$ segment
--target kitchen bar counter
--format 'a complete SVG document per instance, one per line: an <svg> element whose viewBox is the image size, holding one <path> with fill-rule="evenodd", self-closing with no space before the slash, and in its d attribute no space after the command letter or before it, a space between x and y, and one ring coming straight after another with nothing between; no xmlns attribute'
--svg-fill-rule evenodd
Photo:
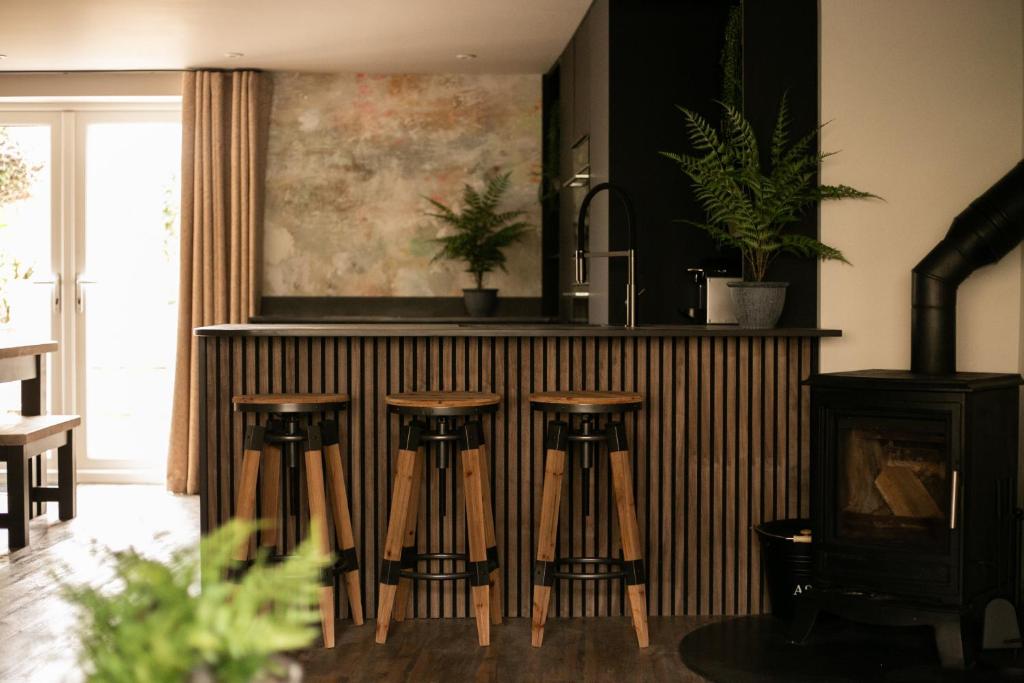
<svg viewBox="0 0 1024 683"><path fill-rule="evenodd" d="M255 336L278 337L301 336L342 337L376 337L380 336L421 337L592 337L804 337L811 338L841 336L841 330L809 328L778 328L751 330L732 325L698 325L642 326L630 329L619 326L602 326L579 324L543 323L494 323L363 322L357 323L281 324L227 324L196 328L195 334L199 336Z"/></svg>
<svg viewBox="0 0 1024 683"><path fill-rule="evenodd" d="M624 420L634 454L635 495L648 572L648 606L652 615L760 613L766 606L757 541L750 528L762 520L808 515L809 401L801 382L816 371L819 337L840 335L836 330L801 329L747 330L724 326L641 327L636 329L544 324L364 324L219 325L197 329L201 385L206 388L199 403L202 525L204 532L226 521L233 509L245 422L256 418L231 412L231 395L260 392L348 392L351 408L337 415L343 430L342 444L366 611L374 614L380 557L386 527L398 418L387 414L383 400L386 393L410 390L490 390L502 396L498 413L483 420L490 458L499 552L505 576L503 600L508 616L530 615L532 566L544 463L543 444L545 416L530 411L528 394L545 390L624 390L642 393L645 407ZM567 468L564 505L575 513L562 515L559 555L616 555L618 538L606 459L601 458L595 473L592 516L582 517L582 477L576 467ZM447 476L447 508L441 511L437 470L430 468L429 491L422 497L420 550L438 551L442 539L464 549L464 520L459 477ZM566 616L622 614L623 589L618 580L559 585L554 595L554 613ZM419 583L414 590L414 616L470 616L467 585Z"/></svg>

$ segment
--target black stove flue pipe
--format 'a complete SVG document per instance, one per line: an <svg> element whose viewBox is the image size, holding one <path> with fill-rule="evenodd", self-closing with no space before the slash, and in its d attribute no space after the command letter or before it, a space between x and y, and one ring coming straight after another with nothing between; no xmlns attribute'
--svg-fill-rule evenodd
<svg viewBox="0 0 1024 683"><path fill-rule="evenodd" d="M1022 161L956 217L946 235L912 271L912 289L911 372L927 374L953 374L956 370L956 299L958 286L978 268L998 261L1024 239L1024 161Z"/></svg>

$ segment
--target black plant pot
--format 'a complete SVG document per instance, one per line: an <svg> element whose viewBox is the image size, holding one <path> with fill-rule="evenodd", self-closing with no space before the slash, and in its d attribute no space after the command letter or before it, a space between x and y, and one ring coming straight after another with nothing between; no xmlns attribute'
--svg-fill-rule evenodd
<svg viewBox="0 0 1024 683"><path fill-rule="evenodd" d="M497 289L474 289L463 289L464 295L464 302L467 312L470 317L485 317L493 315L497 305Z"/></svg>

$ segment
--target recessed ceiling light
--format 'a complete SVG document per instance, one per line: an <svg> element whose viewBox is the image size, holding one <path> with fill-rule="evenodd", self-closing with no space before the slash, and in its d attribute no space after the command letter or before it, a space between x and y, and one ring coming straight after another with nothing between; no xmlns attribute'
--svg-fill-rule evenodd
<svg viewBox="0 0 1024 683"><path fill-rule="evenodd" d="M237 52L224 52L224 56L229 59L235 59L243 57L245 53Z"/></svg>
<svg viewBox="0 0 1024 683"><path fill-rule="evenodd" d="M477 55L473 53L460 53L455 55L456 59L463 60L472 60L477 58Z"/></svg>

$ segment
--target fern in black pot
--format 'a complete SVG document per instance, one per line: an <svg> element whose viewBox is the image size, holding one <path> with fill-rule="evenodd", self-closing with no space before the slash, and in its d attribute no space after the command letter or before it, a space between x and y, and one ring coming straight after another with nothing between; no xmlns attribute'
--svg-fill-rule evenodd
<svg viewBox="0 0 1024 683"><path fill-rule="evenodd" d="M453 229L453 233L434 239L441 246L434 259L464 260L467 272L472 274L477 287L463 289L464 300L468 314L473 317L492 316L497 304L497 289L487 289L483 287L485 276L496 268L505 271L506 248L522 240L533 226L521 219L525 212L521 210L499 211L499 206L511 183L511 173L492 172L485 176L483 190L479 191L468 184L464 186L461 211L457 211L434 199L425 197L437 210L427 214L442 221Z"/></svg>

